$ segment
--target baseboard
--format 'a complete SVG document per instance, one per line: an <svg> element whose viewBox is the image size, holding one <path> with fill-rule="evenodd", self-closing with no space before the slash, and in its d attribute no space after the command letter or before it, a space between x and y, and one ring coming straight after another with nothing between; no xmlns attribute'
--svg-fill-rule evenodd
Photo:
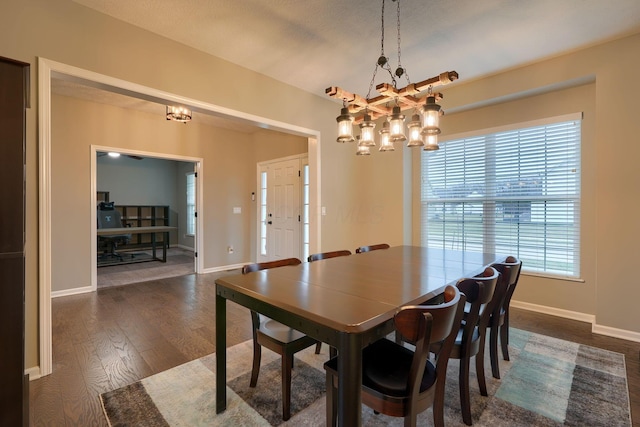
<svg viewBox="0 0 640 427"><path fill-rule="evenodd" d="M231 265L221 266L204 269L202 273L204 274L208 273L212 273L231 270L240 269L245 265L249 263L250 262L244 262L246 263L235 264Z"/></svg>
<svg viewBox="0 0 640 427"><path fill-rule="evenodd" d="M551 307L528 303L520 301L512 300L509 306L526 310L559 317L594 324L595 322L595 316L579 312L577 312Z"/></svg>
<svg viewBox="0 0 640 427"><path fill-rule="evenodd" d="M640 342L640 333L632 331L615 328L596 324L596 318L594 315L555 308L551 307L528 303L520 301L512 300L510 306L512 307L539 313L551 315L567 319L590 323L592 326L592 332L596 334L623 339L635 342Z"/></svg>
<svg viewBox="0 0 640 427"><path fill-rule="evenodd" d="M30 381L36 380L42 377L40 367L38 366L34 366L36 367L32 367L25 370L25 375L28 375Z"/></svg>
<svg viewBox="0 0 640 427"><path fill-rule="evenodd" d="M187 246L179 244L175 244L171 246L174 247L189 251L194 252L194 248L192 247Z"/></svg>
<svg viewBox="0 0 640 427"><path fill-rule="evenodd" d="M59 291L52 291L51 294L51 298L55 298L60 297L80 294L92 292L96 291L90 286L86 286L88 287L82 287L65 290Z"/></svg>
<svg viewBox="0 0 640 427"><path fill-rule="evenodd" d="M635 342L640 342L640 333L631 331L614 328L609 327L600 325L593 325L592 331L597 334L613 337Z"/></svg>

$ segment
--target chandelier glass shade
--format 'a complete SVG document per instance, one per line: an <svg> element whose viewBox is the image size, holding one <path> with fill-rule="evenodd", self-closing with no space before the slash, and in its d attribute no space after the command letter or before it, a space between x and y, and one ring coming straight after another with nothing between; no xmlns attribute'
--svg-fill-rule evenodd
<svg viewBox="0 0 640 427"><path fill-rule="evenodd" d="M374 130L376 125L371 119L371 115L365 114L363 121L359 124L360 132L359 145L370 147L376 145L375 140L375 134Z"/></svg>
<svg viewBox="0 0 640 427"><path fill-rule="evenodd" d="M394 143L408 141L407 147L422 147L427 151L438 150L438 136L441 132L439 120L443 112L438 102L444 96L440 93L434 93L432 89L450 83L458 79L458 73L454 71L444 72L437 76L415 83L410 82L407 71L401 64L400 33L400 0L392 0L397 6L397 32L398 66L393 73L384 52L384 20L385 0L382 0L381 29L381 51L376 61L376 66L371 81L369 92L365 97L346 91L338 87L328 87L325 92L329 97L343 100L343 107L337 119L338 125L338 134L337 141L342 143L355 141L354 132L355 124L361 130L356 155L370 155L369 147L377 145L374 139L375 119L386 118L379 133L380 143L379 151L394 151ZM370 97L378 69L388 72L392 83L380 83L374 87L380 96ZM410 122L405 126L405 116L402 112L411 108L414 112ZM407 84L404 88L398 88L397 82L401 78L406 78Z"/></svg>

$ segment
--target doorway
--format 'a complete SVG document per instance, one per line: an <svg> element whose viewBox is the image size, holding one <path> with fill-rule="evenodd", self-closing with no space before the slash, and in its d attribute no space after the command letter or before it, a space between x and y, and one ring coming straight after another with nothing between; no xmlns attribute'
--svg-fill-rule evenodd
<svg viewBox="0 0 640 427"><path fill-rule="evenodd" d="M52 175L52 134L51 127L52 105L52 83L54 79L80 83L95 88L101 88L132 97L162 104L178 103L196 106L199 111L216 118L231 119L237 122L303 136L308 139L310 190L310 212L314 213L311 218L310 237L312 251L321 248L321 222L319 217L321 188L321 176L319 131L298 126L230 109L225 107L187 98L105 75L93 72L43 58L38 58L39 83L38 88L38 115L40 122L38 137L39 141L38 224L38 273L39 295L38 313L39 323L36 333L39 351L39 372L33 374L32 378L51 373L53 367L51 333L51 304L54 231L52 225L52 216L60 214L52 209L53 194ZM205 254L202 239L195 243L198 250L197 269L206 271L213 267L202 265ZM95 221L90 222L95 225L86 234L86 239L92 239L89 243L92 248L96 248ZM95 195L97 190L94 185L90 190L91 207L85 208L95 210ZM91 154L92 169L95 170L95 148ZM127 151L132 154L158 154L133 151ZM201 185L198 191L198 201L202 201ZM27 331L30 340L34 339L33 331ZM91 280L95 284L95 268ZM198 217L199 230L203 219ZM203 167L203 163L199 163L199 167Z"/></svg>
<svg viewBox="0 0 640 427"><path fill-rule="evenodd" d="M97 271L97 289L145 281L190 274L196 272L195 257L197 230L195 213L197 209L195 173L197 162L178 160L165 157L154 157L125 154L113 149L109 151L97 151L96 163L97 217L110 217L112 213L120 217L117 224L129 230L113 237L100 235L100 221L98 221L98 244L96 261ZM153 234L143 231L150 228L167 231Z"/></svg>

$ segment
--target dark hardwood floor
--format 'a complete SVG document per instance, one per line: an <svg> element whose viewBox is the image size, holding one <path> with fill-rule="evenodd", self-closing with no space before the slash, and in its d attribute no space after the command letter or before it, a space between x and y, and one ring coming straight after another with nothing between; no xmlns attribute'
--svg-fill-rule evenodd
<svg viewBox="0 0 640 427"><path fill-rule="evenodd" d="M30 412L31 426L108 426L103 415L99 398L100 394L205 355L215 351L215 287L213 283L220 273L201 275L192 275L109 288L94 293L58 298L52 300L53 348L53 374L30 382ZM633 425L640 425L640 344L623 340L592 334L591 325L512 308L512 326L518 328L615 351L625 353L633 421ZM251 338L250 314L244 307L228 302L227 339L230 346Z"/></svg>

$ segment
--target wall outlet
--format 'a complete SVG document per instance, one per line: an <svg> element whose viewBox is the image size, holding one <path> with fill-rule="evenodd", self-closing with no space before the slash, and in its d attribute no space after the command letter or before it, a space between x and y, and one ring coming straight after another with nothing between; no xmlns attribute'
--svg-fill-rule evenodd
<svg viewBox="0 0 640 427"><path fill-rule="evenodd" d="M228 246L227 249L228 253L231 254L235 251L234 250L233 246Z"/></svg>

